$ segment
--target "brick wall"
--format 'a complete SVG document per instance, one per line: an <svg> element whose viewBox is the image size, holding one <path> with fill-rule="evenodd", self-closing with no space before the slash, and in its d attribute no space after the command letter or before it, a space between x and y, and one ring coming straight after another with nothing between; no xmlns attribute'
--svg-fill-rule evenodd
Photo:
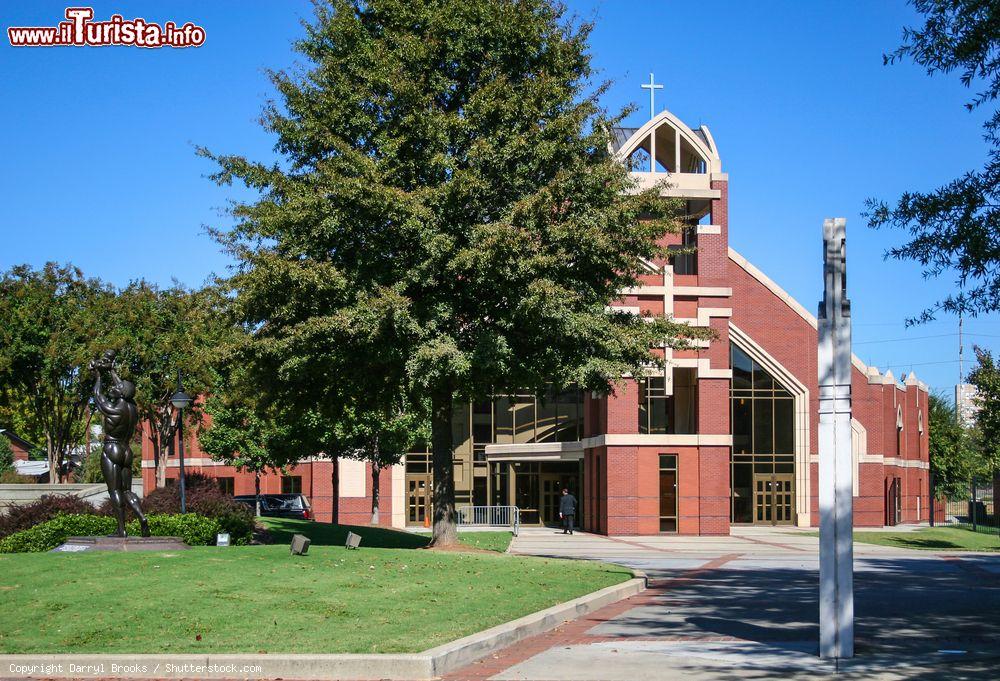
<svg viewBox="0 0 1000 681"><path fill-rule="evenodd" d="M867 453L913 462L904 466L890 466L879 463L863 463L859 465L859 494L854 501L854 523L859 526L880 526L885 521L886 480L899 476L902 481L902 522L926 521L929 513L929 496L927 464L928 433L926 423L928 393L916 385L900 386L878 382L870 384L868 376L855 365L852 370L852 414L867 430ZM730 284L733 289L733 323L762 347L810 390L810 455L818 455L818 391L816 343L817 330L793 308L733 261L730 267ZM818 467L814 462L810 467L810 508L812 525L818 525ZM897 434L897 407L902 407L904 424L901 434ZM922 434L917 426L922 412L925 426Z"/></svg>

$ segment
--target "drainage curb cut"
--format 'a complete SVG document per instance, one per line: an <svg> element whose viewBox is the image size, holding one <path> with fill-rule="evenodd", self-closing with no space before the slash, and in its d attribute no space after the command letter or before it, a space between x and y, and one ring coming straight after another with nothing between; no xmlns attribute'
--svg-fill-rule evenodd
<svg viewBox="0 0 1000 681"><path fill-rule="evenodd" d="M82 677L178 679L182 678L309 679L325 680L372 679L426 680L445 674L472 663L491 653L590 613L607 605L640 593L646 588L646 574L633 570L634 578L624 582L431 649L420 653L375 655L343 654L189 654L163 655L137 654L104 654L0 655L0 678L78 678Z"/></svg>

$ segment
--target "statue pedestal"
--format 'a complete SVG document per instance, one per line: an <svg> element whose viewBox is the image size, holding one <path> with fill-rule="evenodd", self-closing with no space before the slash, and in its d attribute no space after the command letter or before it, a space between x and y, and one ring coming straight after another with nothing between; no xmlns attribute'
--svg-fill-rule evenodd
<svg viewBox="0 0 1000 681"><path fill-rule="evenodd" d="M61 545L52 550L52 552L116 551L166 551L185 550L191 548L178 537L166 536L151 537L131 536L123 538L114 536L90 536L88 537L70 537Z"/></svg>

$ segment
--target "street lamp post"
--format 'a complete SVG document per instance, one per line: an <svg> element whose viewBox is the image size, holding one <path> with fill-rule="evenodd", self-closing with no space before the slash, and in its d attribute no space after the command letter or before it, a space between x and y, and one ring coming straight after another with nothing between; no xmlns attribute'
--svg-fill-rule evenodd
<svg viewBox="0 0 1000 681"><path fill-rule="evenodd" d="M186 513L185 469L184 466L184 433L183 429L184 419L184 410L192 404L193 400L183 389L181 378L181 372L178 371L177 389L170 399L171 404L179 411L177 430L179 443L179 477L180 507L181 513Z"/></svg>

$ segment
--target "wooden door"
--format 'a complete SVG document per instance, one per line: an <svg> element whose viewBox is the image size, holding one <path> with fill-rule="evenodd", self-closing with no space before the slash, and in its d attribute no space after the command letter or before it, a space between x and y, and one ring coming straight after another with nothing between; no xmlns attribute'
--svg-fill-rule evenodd
<svg viewBox="0 0 1000 681"><path fill-rule="evenodd" d="M774 490L774 524L792 524L794 521L794 476L790 474L774 475L773 492Z"/></svg>
<svg viewBox="0 0 1000 681"><path fill-rule="evenodd" d="M756 474L754 478L754 524L785 525L794 523L794 476L790 474Z"/></svg>
<svg viewBox="0 0 1000 681"><path fill-rule="evenodd" d="M659 505L660 521L659 532L677 532L677 469L661 469L659 473L660 479L660 501Z"/></svg>

